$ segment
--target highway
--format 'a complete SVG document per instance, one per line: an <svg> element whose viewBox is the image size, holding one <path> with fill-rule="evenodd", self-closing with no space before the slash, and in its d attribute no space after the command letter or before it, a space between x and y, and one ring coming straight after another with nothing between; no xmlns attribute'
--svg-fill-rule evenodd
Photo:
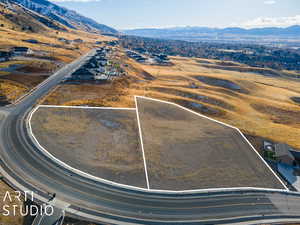
<svg viewBox="0 0 300 225"><path fill-rule="evenodd" d="M131 190L95 181L72 172L55 163L46 156L37 148L28 135L26 127L26 118L28 114L38 102L42 98L66 76L84 63L86 59L96 53L92 50L90 53L58 71L29 94L13 105L0 108L0 154L1 158L0 165L0 170L6 182L18 190L35 192L35 200L39 203L48 203L55 192L55 197L60 203L64 203L69 206L65 210L66 215L81 219L109 224L226 224L254 221L277 221L286 220L300 222L300 194L283 191L246 190L228 191L218 191L203 193L161 193ZM60 208L60 204L54 206ZM43 220L40 218L35 221Z"/></svg>

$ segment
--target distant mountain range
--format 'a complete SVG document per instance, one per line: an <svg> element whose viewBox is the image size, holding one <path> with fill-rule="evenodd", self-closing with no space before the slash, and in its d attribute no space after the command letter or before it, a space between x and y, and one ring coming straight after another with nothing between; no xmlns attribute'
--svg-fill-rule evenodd
<svg viewBox="0 0 300 225"><path fill-rule="evenodd" d="M285 28L278 28L274 27L262 28L246 29L235 27L221 29L217 28L201 27L182 27L154 29L151 28L147 29L141 29L123 30L122 32L128 35L142 36L147 37L159 38L182 39L187 39L216 38L223 38L246 37L258 37L260 38L265 36L270 38L270 36L283 38L292 37L300 37L300 26L296 25L297 26L293 26Z"/></svg>
<svg viewBox="0 0 300 225"><path fill-rule="evenodd" d="M46 18L64 25L65 26L74 29L79 29L91 32L112 33L118 33L118 31L106 25L100 24L95 21L91 19L81 15L76 12L57 5L53 3L46 0L0 0L0 4L1 3L8 5L13 5L17 4L25 8L45 17Z"/></svg>

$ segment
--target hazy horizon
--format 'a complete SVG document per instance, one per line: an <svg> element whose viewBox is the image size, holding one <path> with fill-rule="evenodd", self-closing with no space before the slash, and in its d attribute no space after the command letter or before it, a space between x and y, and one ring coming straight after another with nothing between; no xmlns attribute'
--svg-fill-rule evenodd
<svg viewBox="0 0 300 225"><path fill-rule="evenodd" d="M131 28L119 29L120 31L125 30L145 29L169 29L186 28L206 28L217 29L234 28L242 28L248 30L258 28L286 28L294 26L300 26L300 24L296 24L298 25L284 26L280 27L276 26L272 27L273 26L256 27L251 28L235 26L216 27L202 26L181 26L163 27L141 27Z"/></svg>
<svg viewBox="0 0 300 225"><path fill-rule="evenodd" d="M67 0L50 0L59 5L76 11L99 22L113 27L120 30L144 28L153 28L192 27L210 27L214 28L235 27L247 28L268 27L286 27L294 25L300 25L300 7L299 0L212 0L208 1L202 0L165 0L163 1L157 0Z"/></svg>

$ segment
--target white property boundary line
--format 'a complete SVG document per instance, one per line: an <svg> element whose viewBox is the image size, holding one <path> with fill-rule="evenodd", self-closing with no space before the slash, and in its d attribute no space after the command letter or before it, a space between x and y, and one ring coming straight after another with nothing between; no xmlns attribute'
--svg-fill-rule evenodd
<svg viewBox="0 0 300 225"><path fill-rule="evenodd" d="M139 135L140 139L142 152L144 167L146 179L147 185L148 190L150 190L150 186L149 182L147 166L145 155L144 148L143 138L141 124L140 125L140 120L137 100L137 96L134 96L135 100L136 111L138 127L139 131Z"/></svg>
<svg viewBox="0 0 300 225"><path fill-rule="evenodd" d="M260 155L257 151L238 128L232 126L208 117L193 111L175 103L165 101L142 96L134 96L135 100L135 104L137 108L126 108L104 107L99 107L77 106L57 106L43 105L39 105L31 111L26 121L27 128L29 132L29 136L32 140L43 153L55 162L75 173L93 180L105 183L106 184L113 185L124 188L128 188L134 190L150 192L157 193L176 193L180 194L189 193L205 193L225 191L268 191L272 192L276 191L289 192L289 190L287 187L278 176ZM141 146L143 146L142 133L140 122L139 120L137 98L141 98L164 103L173 105L190 112L199 116L223 125L230 128L237 130L246 141L251 147L251 148L271 171L276 178L278 179L285 189L258 188L254 187L244 187L222 188L196 189L192 190L188 190L174 191L170 190L150 189L146 161L144 152L144 148L142 147L144 165L147 184L147 189L129 185L122 184L104 179L90 174L82 171L78 169L72 167L60 160L55 157L50 153L42 146L40 144L34 135L32 131L31 121L34 113L41 107L52 108L52 107L57 108L97 109L130 110L136 110L137 114L139 130L141 141Z"/></svg>
<svg viewBox="0 0 300 225"><path fill-rule="evenodd" d="M263 162L270 170L277 179L278 179L285 189L285 190L289 190L288 188L279 177L272 169L268 164L258 152L245 136L238 128L222 122L211 118L203 115L201 114L184 107L178 104L166 101L156 99L142 96L135 96L135 98L139 98L146 99L150 100L164 103L176 106L187 111L199 116L207 119L225 126L233 129L237 130L239 133L245 140L250 146L251 148L258 156Z"/></svg>
<svg viewBox="0 0 300 225"><path fill-rule="evenodd" d="M133 186L122 184L121 184L111 181L98 177L92 175L88 173L82 171L78 169L74 168L60 160L55 157L42 146L38 141L34 135L32 131L32 129L31 122L33 114L41 107L45 107L39 105L31 111L28 118L27 119L26 124L28 125L29 135L32 140L42 152L52 160L67 169L75 173L93 180L99 181L105 183L105 184L114 185L125 188L135 189L143 191L148 190L148 189L141 188ZM92 109L111 109L109 108L93 107ZM58 106L55 108L69 108L69 106ZM80 108L84 108L86 109L90 107L78 107ZM70 107L73 108L79 108L77 107ZM131 110L135 110L134 107L133 109L129 109ZM49 108L52 106L46 106ZM113 109L117 109L119 108L115 108Z"/></svg>
<svg viewBox="0 0 300 225"><path fill-rule="evenodd" d="M40 105L37 107L50 108L65 108L82 109L99 109L116 110L130 110L134 111L137 109L133 108L124 108L108 107L97 107L81 106L65 106L49 105Z"/></svg>

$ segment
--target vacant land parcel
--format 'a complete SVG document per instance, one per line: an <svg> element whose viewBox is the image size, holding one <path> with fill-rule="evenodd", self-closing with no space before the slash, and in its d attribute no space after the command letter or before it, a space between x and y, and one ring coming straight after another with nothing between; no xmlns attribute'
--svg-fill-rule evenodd
<svg viewBox="0 0 300 225"><path fill-rule="evenodd" d="M31 121L33 132L41 145L55 157L66 163L74 168L79 169L92 175L118 183L146 188L146 181L142 157L138 135L138 129L136 119L136 111L128 109L124 110L114 109L73 108L39 107L37 111L35 112Z"/></svg>
<svg viewBox="0 0 300 225"><path fill-rule="evenodd" d="M238 130L212 120L172 103L164 102L143 97L136 97L136 109L74 107L44 106L39 107L31 119L31 124L33 133L41 145L55 157L75 168L107 180L136 187L176 191L215 188L246 187L253 187L283 189L284 185L268 167L243 137Z"/></svg>
<svg viewBox="0 0 300 225"><path fill-rule="evenodd" d="M241 135L238 130L234 129L200 116L176 105L155 100L137 97L137 104L142 132L144 149L150 186L152 189L175 190L184 190L210 188L249 187L274 188L284 188L281 183Z"/></svg>

